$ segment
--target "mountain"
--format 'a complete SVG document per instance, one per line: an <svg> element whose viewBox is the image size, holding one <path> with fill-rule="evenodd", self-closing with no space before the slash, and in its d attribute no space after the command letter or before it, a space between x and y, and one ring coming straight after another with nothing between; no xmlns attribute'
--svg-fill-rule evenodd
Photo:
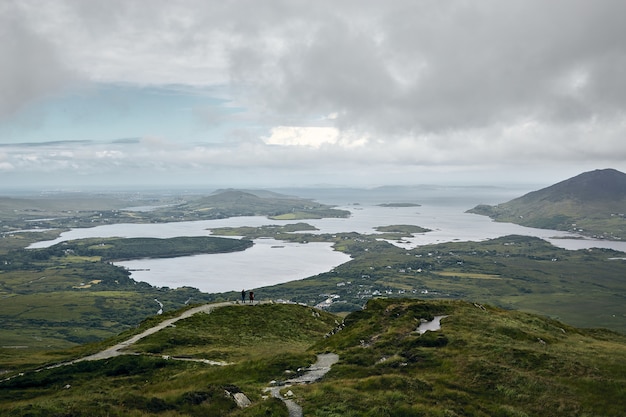
<svg viewBox="0 0 626 417"><path fill-rule="evenodd" d="M228 213L228 217L243 216L265 216L272 217L287 216L286 220L295 219L331 217L348 217L349 211L335 209L330 206L318 203L312 200L289 196L273 192L261 190L256 191L229 189L219 190L208 196L194 199L176 207L179 210L207 213Z"/></svg>
<svg viewBox="0 0 626 417"><path fill-rule="evenodd" d="M626 239L626 174L613 169L604 169L587 172L540 190L532 192L508 202L494 206L479 205L467 212L486 215L498 221L509 222L531 227L570 231L589 236L615 240Z"/></svg>
<svg viewBox="0 0 626 417"><path fill-rule="evenodd" d="M231 305L214 309L210 314L200 313L184 318L128 346L128 354L101 360L76 362L70 365L11 369L0 382L0 415L9 417L70 416L76 417L125 416L290 416L285 405L264 390L270 385L303 407L303 415L341 416L618 416L626 409L626 336L605 330L579 329L545 317L462 301L431 301L383 298L370 300L366 308L343 318L297 304ZM315 360L315 353L335 352L340 360L317 382L301 385L287 385ZM67 355L86 355L116 344L155 325L155 318L134 331L98 345L87 345L80 351L68 351ZM425 332L418 331L422 324L439 317L441 326ZM250 400L248 407L239 408L233 398L235 393Z"/></svg>

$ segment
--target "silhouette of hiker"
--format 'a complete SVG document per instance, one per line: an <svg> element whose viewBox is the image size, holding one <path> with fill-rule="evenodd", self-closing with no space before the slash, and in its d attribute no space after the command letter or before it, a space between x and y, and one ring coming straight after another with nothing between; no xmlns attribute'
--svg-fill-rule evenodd
<svg viewBox="0 0 626 417"><path fill-rule="evenodd" d="M255 303L254 302L254 295L253 291L250 291L249 294L249 299L251 304Z"/></svg>
<svg viewBox="0 0 626 417"><path fill-rule="evenodd" d="M246 292L247 291L243 290L241 292L241 297L242 303L245 303Z"/></svg>

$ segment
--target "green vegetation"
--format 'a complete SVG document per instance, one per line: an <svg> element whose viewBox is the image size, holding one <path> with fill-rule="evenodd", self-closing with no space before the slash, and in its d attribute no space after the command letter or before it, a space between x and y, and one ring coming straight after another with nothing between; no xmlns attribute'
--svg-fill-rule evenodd
<svg viewBox="0 0 626 417"><path fill-rule="evenodd" d="M531 227L568 231L596 238L616 240L626 239L626 174L614 170L608 169L588 172L546 188L525 195L519 198L495 206L479 205L467 212L488 216L498 221L509 222Z"/></svg>
<svg viewBox="0 0 626 417"><path fill-rule="evenodd" d="M145 339L136 347L138 351L162 350L158 355L150 354L123 356L100 361L86 362L33 372L26 370L23 376L0 382L0 415L14 417L21 416L146 416L150 415L179 416L203 416L208 415L231 416L287 416L286 407L276 399L262 400L263 390L273 380L283 380L297 374L297 370L314 362L315 356L306 349L337 325L335 316L298 305L266 305L248 306L240 305L218 309L209 314L197 314ZM187 359L207 358L219 361L221 356L232 363L227 366L214 366L199 362L163 359L162 355L172 353ZM224 395L225 389L232 393L243 392L254 402L252 406L242 410L238 409L233 400Z"/></svg>
<svg viewBox="0 0 626 417"><path fill-rule="evenodd" d="M376 227L376 230L381 232L398 233L408 234L419 233L424 233L432 230L413 225L391 225L389 226L382 226Z"/></svg>
<svg viewBox="0 0 626 417"><path fill-rule="evenodd" d="M225 238L196 236L198 237L177 237L165 239L151 238L94 238L65 242L53 246L47 249L41 249L37 251L52 255L62 256L62 252L85 257L97 257L103 260L115 260L149 258L164 258L186 256L205 253L221 253L246 250L252 246L252 241Z"/></svg>
<svg viewBox="0 0 626 417"><path fill-rule="evenodd" d="M305 351L313 342L336 326L335 322L336 318L331 314L321 311L290 304L264 304L260 305L239 305L217 309L209 314L197 314L189 318L176 322L176 327L170 327L141 340L131 348L133 352L156 354L175 357L180 356L226 362L237 362L277 354L285 354L297 351Z"/></svg>
<svg viewBox="0 0 626 417"><path fill-rule="evenodd" d="M319 230L314 227L306 223L294 223L296 224L278 225L266 225L259 227L229 227L215 228L211 230L213 235L226 236L242 236L248 239L267 237L271 237L277 239L287 239L290 237L286 234L297 232Z"/></svg>
<svg viewBox="0 0 626 417"><path fill-rule="evenodd" d="M348 217L343 213L348 213L342 210L332 209L315 209L317 210L303 211L294 211L290 213L286 213L268 216L270 219L279 220L296 220L313 219L317 219L337 217Z"/></svg>
<svg viewBox="0 0 626 417"><path fill-rule="evenodd" d="M329 312L348 312L360 309L369 298L380 296L464 299L551 316L580 327L604 327L626 333L626 316L623 312L625 285L622 279L624 267L621 253L603 249L572 251L557 248L538 238L509 236L484 242L457 242L426 246L407 251L380 240L381 236L391 240L416 230L410 225L389 226L390 233L367 235L348 233L332 235L289 232L309 228L304 222L280 227L242 228L219 231L254 237L270 236L279 239L307 242L321 241L332 242L335 249L349 253L353 259L329 272L298 281L257 289L258 299L281 299L315 305L333 296ZM183 240L93 239L64 243L51 248L36 250L7 249L0 257L0 318L6 323L0 331L3 342L0 348L1 363L19 363L30 360L34 352L44 352L102 339L130 328L158 310L157 299L165 306L165 311L181 307L190 302L233 300L240 298L237 293L204 294L193 288L157 288L130 280L127 272L105 261L120 256L137 257L146 255L145 250L159 257L158 249L166 254L178 247L179 253L203 250L206 242L219 242L229 245L248 245L247 241L212 238ZM24 235L19 242L27 244L29 239Z"/></svg>
<svg viewBox="0 0 626 417"><path fill-rule="evenodd" d="M366 309L350 314L344 319L300 305L231 306L194 316L147 338L131 349L142 354L45 369L38 372L24 370L24 375L0 382L0 414L7 417L70 416L167 416L288 416L286 408L279 400L264 397L264 389L273 381L285 381L314 361L314 353L331 351L339 354L340 360L322 380L313 384L289 386L307 416L505 416L552 417L617 416L626 408L626 336L608 331L578 329L548 318L462 301L432 301L397 299L375 299L369 301ZM420 334L417 329L421 322L443 314L441 329ZM199 362L175 360L173 356L188 358L228 359L231 365L214 366ZM243 392L253 405L239 409L226 392Z"/></svg>
<svg viewBox="0 0 626 417"><path fill-rule="evenodd" d="M538 238L519 236L509 236L482 242L455 242L424 246L408 251L377 239L376 235L340 234L333 237L317 235L318 239L333 239L335 249L349 253L353 259L329 272L302 280L259 289L259 294L269 298L282 298L313 305L322 302L331 294L339 296L328 309L335 312L358 310L370 298L383 295L396 297L436 299L463 299L546 315L580 327L603 327L626 333L626 315L622 307L626 304L626 283L623 279L625 257L623 253L605 249L571 251L556 247ZM312 240L317 236L310 235L303 238Z"/></svg>
<svg viewBox="0 0 626 417"><path fill-rule="evenodd" d="M130 328L158 311L161 306L154 301L162 302L164 311L175 310L191 302L207 302L216 298L189 287L174 289L153 287L146 283L139 283L129 278L129 272L113 265L108 261L127 258L179 256L200 253L211 253L243 250L252 245L251 241L211 237L186 237L167 239L92 239L64 242L45 249L14 249L12 244L0 254L0 317L3 324L0 330L0 363L9 366L34 360L48 352L106 338Z"/></svg>
<svg viewBox="0 0 626 417"><path fill-rule="evenodd" d="M266 216L270 218L274 218L290 220L323 218L328 217L348 217L349 211L335 209L329 206L315 202L311 200L287 196L278 193L232 190L219 190L210 196L197 199L177 208L184 207L185 210L203 218L219 218L241 216Z"/></svg>
<svg viewBox="0 0 626 417"><path fill-rule="evenodd" d="M553 320L519 312L513 312L466 302L434 302L382 299L369 301L366 309L352 314L345 319L345 329L315 345L315 350L329 350L340 354L341 360L321 383L295 388L296 395L303 397L304 415L378 416L383 415L474 416L619 416L626 407L626 338L616 333L575 329ZM434 315L447 315L439 332L428 332L421 336L415 331L421 319L429 319Z"/></svg>
<svg viewBox="0 0 626 417"><path fill-rule="evenodd" d="M379 226L374 229L380 233L375 236L378 239L382 239L390 241L395 241L402 242L402 238L412 237L414 234L430 232L432 230L413 225L391 225L387 226Z"/></svg>
<svg viewBox="0 0 626 417"><path fill-rule="evenodd" d="M193 303L224 300L220 294L204 294L193 288L157 288L130 279L128 271L113 265L109 261L150 257L169 257L244 250L252 245L251 241L209 237L187 237L168 239L89 239L62 243L46 249L24 250L33 242L55 239L64 229L116 223L142 223L210 219L249 215L270 216L303 212L315 217L325 216L342 217L349 213L313 201L274 193L222 190L207 197L188 195L181 197L167 197L132 194L95 194L79 193L55 194L18 198L0 198L0 323L0 366L9 367L38 361L60 349L104 339L130 328L158 311L162 302L164 312ZM310 225L298 224L293 230L303 230ZM290 233L287 225L280 234Z"/></svg>
<svg viewBox="0 0 626 417"><path fill-rule="evenodd" d="M0 197L0 232L5 234L10 232L35 229L63 229L118 223L155 223L215 219L240 216L266 216L270 218L280 218L297 219L333 217L347 217L350 212L319 203L312 200L263 191L220 190L208 196L186 195L178 197L170 197L130 194L111 194L103 195L87 193L55 194L24 198ZM131 207L142 207L135 210Z"/></svg>
<svg viewBox="0 0 626 417"><path fill-rule="evenodd" d="M286 380L314 361L314 353L333 351L342 359L320 383L290 388L307 415L386 416L421 415L448 416L614 416L626 410L626 334L624 254L606 249L567 251L533 237L509 236L482 242L453 242L405 250L387 242L427 230L411 225L380 226L378 234L364 235L356 233L314 234L310 224L219 229L216 234L306 242L328 241L353 259L326 273L298 281L254 290L259 300L283 299L312 306L327 301L327 312L300 305L231 306L191 317L143 339L129 350L136 355L46 369L50 365L90 354L122 341L196 303L239 299L238 293L204 294L193 288L157 288L130 280L128 272L111 264L110 260L244 250L250 241L212 237L164 239L89 239L63 243L46 249L24 250L32 242L56 237L60 230L16 233L17 229L95 225L121 221L168 221L248 215L291 217L344 214L330 207L275 194L225 190L208 197L152 201L153 211L127 211L119 209L138 203L113 199L101 202L107 210L92 210L90 199L74 199L75 209L67 210L62 199L38 207L34 200L0 201L4 206L0 244L0 370L3 379L24 372L24 376L0 381L0 416L63 416L288 416L284 405L276 399L263 400L263 389L273 380ZM538 225L566 224L575 218L561 205L558 213L547 211ZM437 315L447 315L439 332L416 333L418 324ZM239 409L223 392L243 392L254 402L250 408ZM617 214L611 218L616 236L623 218ZM201 361L224 361L231 365L213 366ZM584 220L606 225L600 217ZM160 304L164 304L164 314L156 315Z"/></svg>

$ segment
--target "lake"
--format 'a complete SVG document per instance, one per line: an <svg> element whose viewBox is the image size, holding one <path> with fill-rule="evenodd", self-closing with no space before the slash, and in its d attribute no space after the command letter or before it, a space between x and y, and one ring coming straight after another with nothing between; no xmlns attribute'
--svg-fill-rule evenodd
<svg viewBox="0 0 626 417"><path fill-rule="evenodd" d="M292 194L314 199L323 203L334 204L353 213L349 218L305 220L318 229L315 233L329 233L354 232L367 234L376 233L375 227L402 224L412 224L433 230L393 244L409 249L422 245L455 241L479 241L514 234L539 237L557 246L572 250L596 247L610 248L626 252L626 243L585 239L566 232L529 228L507 223L497 223L486 217L464 212L480 203L495 204L520 195L519 190L468 187L460 189L419 189L414 193L407 193L405 188L395 193L387 189L382 192L361 191L351 193L343 192L331 196L317 195L309 189ZM209 293L247 290L297 280L328 271L350 259L347 255L334 251L329 243L312 243L304 244L281 242L271 239L255 239L253 247L241 252L190 256L177 258L132 260L115 263L132 270L131 277L138 281L144 281L156 286L174 288L188 285ZM71 230L62 234L58 239L34 243L30 248L47 247L62 241L93 237L147 237L166 238L180 236L210 236L212 228L225 227L278 225L296 222L271 220L264 217L235 217L226 219L156 224L118 224ZM414 202L422 205L418 207L382 207L377 204L389 202Z"/></svg>

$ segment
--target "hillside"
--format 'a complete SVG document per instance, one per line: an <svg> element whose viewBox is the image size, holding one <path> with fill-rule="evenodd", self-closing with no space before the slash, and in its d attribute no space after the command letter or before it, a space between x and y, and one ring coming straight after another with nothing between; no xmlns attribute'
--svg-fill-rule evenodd
<svg viewBox="0 0 626 417"><path fill-rule="evenodd" d="M334 312L359 310L366 299L382 295L426 299L462 299L549 316L579 327L603 327L626 334L626 316L624 312L626 285L624 277L624 253L605 249L579 250L574 251L560 248L538 238L512 235L480 242L452 242L421 246L407 250L377 239L377 235L337 234L335 248L350 254L354 258L328 272L301 280L258 289L259 296L277 299L281 298L312 305L324 302L330 298L333 303L325 307ZM303 235L304 240L314 241L315 235ZM238 294L232 293L229 299L234 299Z"/></svg>
<svg viewBox="0 0 626 417"><path fill-rule="evenodd" d="M0 196L0 222L2 222L2 232L36 229L59 229L96 226L106 224L129 223L162 223L166 222L204 220L241 216L264 216L288 220L297 219L335 217L347 217L351 213L308 199L300 198L263 190L249 191L226 189L216 191L209 195L182 194L178 195L146 195L131 193L107 194L87 193L47 194L18 198Z"/></svg>
<svg viewBox="0 0 626 417"><path fill-rule="evenodd" d="M589 236L607 239L626 239L626 174L613 169L604 169L584 173L540 190L532 192L508 202L494 206L480 205L468 211L477 214L486 215L498 221L509 222L531 227L570 231Z"/></svg>
<svg viewBox="0 0 626 417"><path fill-rule="evenodd" d="M110 337L133 326L160 310L167 311L180 308L191 302L196 303L209 301L213 298L192 287L171 288L159 288L131 279L129 271L110 263L122 259L157 258L200 254L242 251L252 246L250 240L220 238L210 236L178 237L165 239L147 238L95 238L62 242L47 248L28 250L11 248L16 243L30 240L22 234L1 238L0 254L0 368L5 360L11 363L22 360L27 363L43 353Z"/></svg>
<svg viewBox="0 0 626 417"><path fill-rule="evenodd" d="M40 370L14 369L7 375L25 374L0 382L0 414L7 417L70 416L288 416L284 403L268 396L264 389L270 384L284 395L290 390L306 415L325 416L618 416L626 409L626 337L609 331L577 329L543 317L466 302L378 299L369 301L366 309L341 318L308 307L290 304L234 305L184 319L128 348L135 354ZM314 353L335 352L340 360L319 382L304 385L282 386L280 382L291 379L315 360ZM420 334L417 329L420 324L442 314L441 329ZM244 394L251 402L250 407L240 408L225 392ZM223 361L223 366L212 365L194 360ZM84 353L102 348L103 344L82 348ZM155 323L144 323L135 333Z"/></svg>
<svg viewBox="0 0 626 417"><path fill-rule="evenodd" d="M221 215L225 217L246 216L265 216L287 220L298 219L332 217L348 217L349 211L335 209L330 206L318 203L312 200L299 198L262 190L258 191L248 191L229 189L217 191L210 195L193 200L179 206L175 209L198 213L210 213L217 218Z"/></svg>

